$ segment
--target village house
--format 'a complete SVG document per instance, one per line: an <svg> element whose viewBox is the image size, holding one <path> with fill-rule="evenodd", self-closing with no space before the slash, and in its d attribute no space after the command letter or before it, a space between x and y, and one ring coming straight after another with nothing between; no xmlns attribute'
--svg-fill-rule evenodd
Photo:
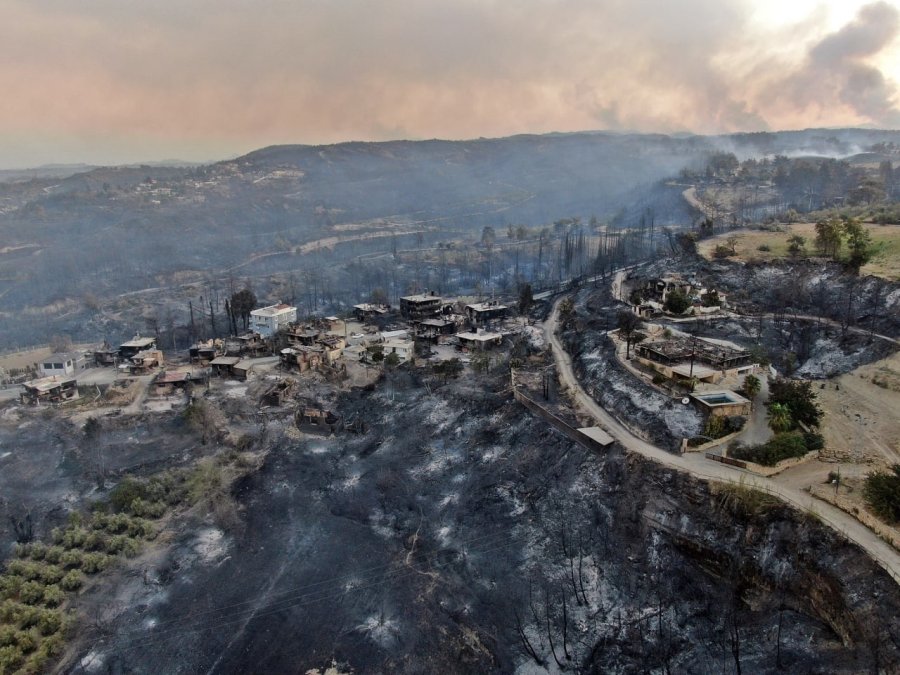
<svg viewBox="0 0 900 675"><path fill-rule="evenodd" d="M268 341L259 334L254 332L245 333L229 340L226 351L230 353L236 352L242 355L246 355L257 356L265 353L269 353L270 347Z"/></svg>
<svg viewBox="0 0 900 675"><path fill-rule="evenodd" d="M466 315L472 327L476 328L485 326L491 322L505 318L508 313L508 307L496 301L486 301L486 302L467 304L465 307Z"/></svg>
<svg viewBox="0 0 900 675"><path fill-rule="evenodd" d="M209 364L211 371L215 376L222 377L232 377L235 375L234 366L240 362L242 358L235 356L220 356L212 360Z"/></svg>
<svg viewBox="0 0 900 675"><path fill-rule="evenodd" d="M365 303L361 303L353 306L354 316L359 322L368 322L375 318L385 316L389 313L391 309L389 305Z"/></svg>
<svg viewBox="0 0 900 675"><path fill-rule="evenodd" d="M414 322L439 315L445 310L445 301L433 292L402 297L400 298L400 312L402 317L410 321Z"/></svg>
<svg viewBox="0 0 900 675"><path fill-rule="evenodd" d="M23 383L24 392L20 395L22 403L34 405L45 403L56 403L68 400L78 399L77 379L73 377L60 377L50 376Z"/></svg>
<svg viewBox="0 0 900 675"><path fill-rule="evenodd" d="M184 392L189 386L192 381L191 373L180 371L161 371L154 382L154 395L159 397L172 395L177 392Z"/></svg>
<svg viewBox="0 0 900 675"><path fill-rule="evenodd" d="M414 344L413 340L407 339L390 339L383 343L384 356L386 357L390 354L395 354L401 363L405 363L411 360L414 355Z"/></svg>
<svg viewBox="0 0 900 675"><path fill-rule="evenodd" d="M193 345L189 349L189 360L193 363L205 364L211 361L217 357L224 354L224 342L220 339L212 339L205 341L201 341Z"/></svg>
<svg viewBox="0 0 900 675"><path fill-rule="evenodd" d="M164 359L162 351L155 349L149 349L138 352L129 359L128 368L132 374L139 375L147 374L152 370L163 365Z"/></svg>
<svg viewBox="0 0 900 675"><path fill-rule="evenodd" d="M416 336L421 339L435 343L441 343L445 341L456 333L459 325L457 321L458 315L452 315L445 318L431 318L420 321L416 328Z"/></svg>
<svg viewBox="0 0 900 675"><path fill-rule="evenodd" d="M43 360L38 367L39 372L42 377L63 376L75 375L86 368L86 362L84 354L80 353L55 353Z"/></svg>
<svg viewBox="0 0 900 675"><path fill-rule="evenodd" d="M344 347L347 345L343 337L336 335L323 335L317 340L317 344L322 348L325 360L330 366L342 357Z"/></svg>
<svg viewBox="0 0 900 675"><path fill-rule="evenodd" d="M129 360L140 352L156 349L157 345L156 339L151 337L142 337L136 334L132 340L122 343L119 347L118 354L121 361Z"/></svg>
<svg viewBox="0 0 900 675"><path fill-rule="evenodd" d="M469 350L483 350L498 346L502 343L503 337L502 333L489 331L480 328L475 332L461 332L456 335L461 348Z"/></svg>
<svg viewBox="0 0 900 675"><path fill-rule="evenodd" d="M277 304L253 310L250 313L250 321L249 325L250 329L263 337L271 337L281 329L296 321L297 319L297 308L286 304Z"/></svg>
<svg viewBox="0 0 900 675"><path fill-rule="evenodd" d="M298 345L311 346L315 344L322 334L322 331L312 326L296 324L292 324L285 328L284 333L285 338L289 346L294 346Z"/></svg>
<svg viewBox="0 0 900 675"><path fill-rule="evenodd" d="M324 349L320 346L314 346L296 345L298 346L284 348L280 352L280 362L283 367L289 369L296 369L300 372L304 372L312 368L316 368L325 361Z"/></svg>
<svg viewBox="0 0 900 675"><path fill-rule="evenodd" d="M103 344L100 348L93 350L93 356L94 364L98 366L106 366L115 365L119 355L119 351L114 349L105 340Z"/></svg>
<svg viewBox="0 0 900 675"><path fill-rule="evenodd" d="M672 379L688 380L695 378L699 381L716 383L729 376L744 375L754 372L757 368L749 352L738 347L710 341L695 337L674 336L670 339L641 343L635 346L634 351L637 361Z"/></svg>

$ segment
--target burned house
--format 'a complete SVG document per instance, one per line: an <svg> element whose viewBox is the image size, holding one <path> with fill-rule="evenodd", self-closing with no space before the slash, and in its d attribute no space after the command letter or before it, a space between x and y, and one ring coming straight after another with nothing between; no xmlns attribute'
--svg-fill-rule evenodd
<svg viewBox="0 0 900 675"><path fill-rule="evenodd" d="M322 334L322 331L315 327L308 325L291 324L284 331L284 336L287 342L288 346L295 346L299 345L306 346L312 346L318 341Z"/></svg>
<svg viewBox="0 0 900 675"><path fill-rule="evenodd" d="M283 367L287 369L295 369L302 372L319 367L325 360L324 349L320 346L314 346L296 345L298 346L284 348L280 352L280 362Z"/></svg>
<svg viewBox="0 0 900 675"><path fill-rule="evenodd" d="M168 396L180 392L184 392L188 390L192 381L192 377L190 373L181 371L162 371L157 377L154 383L154 394L157 396Z"/></svg>
<svg viewBox="0 0 900 675"><path fill-rule="evenodd" d="M34 405L45 403L57 403L78 398L77 380L73 377L59 377L51 376L32 380L23 384L24 391L21 395L22 403Z"/></svg>
<svg viewBox="0 0 900 675"><path fill-rule="evenodd" d="M95 365L100 366L108 366L115 365L119 356L119 350L113 349L105 340L101 348L93 350L93 360Z"/></svg>
<svg viewBox="0 0 900 675"><path fill-rule="evenodd" d="M163 353L157 349L148 349L138 352L131 357L127 366L132 375L142 375L150 373L153 370L162 366L164 362Z"/></svg>
<svg viewBox="0 0 900 675"><path fill-rule="evenodd" d="M241 361L241 358L236 356L220 356L212 360L209 364L212 374L219 377L234 377L235 375L234 367Z"/></svg>
<svg viewBox="0 0 900 675"><path fill-rule="evenodd" d="M262 406L280 407L292 398L295 388L296 383L292 380L288 379L283 379L278 381L266 390L263 394L260 402Z"/></svg>
<svg viewBox="0 0 900 675"><path fill-rule="evenodd" d="M344 347L346 346L346 342L343 337L336 335L322 335L317 341L317 345L322 348L326 364L332 365L342 357Z"/></svg>
<svg viewBox="0 0 900 675"><path fill-rule="evenodd" d="M390 305L365 303L361 303L353 306L354 316L357 320L364 323L380 317L383 317L389 314L391 309Z"/></svg>
<svg viewBox="0 0 900 675"><path fill-rule="evenodd" d="M224 342L220 339L211 339L204 342L202 341L192 345L189 349L189 360L193 363L206 364L218 357L224 354Z"/></svg>
<svg viewBox="0 0 900 675"><path fill-rule="evenodd" d="M332 412L324 409L316 405L301 405L295 413L295 423L298 428L305 431L332 433L338 430L340 419Z"/></svg>
<svg viewBox="0 0 900 675"><path fill-rule="evenodd" d="M469 304L465 306L466 316L473 328L486 326L492 322L505 318L508 313L508 307L496 301L487 301L485 302Z"/></svg>
<svg viewBox="0 0 900 675"><path fill-rule="evenodd" d="M445 303L444 299L432 292L428 293L407 296L400 298L400 310L401 316L409 321L416 322L429 318L434 317L449 311L450 303Z"/></svg>
<svg viewBox="0 0 900 675"><path fill-rule="evenodd" d="M503 340L503 335L498 332L487 331L480 328L475 332L463 332L456 335L460 347L467 350L472 350L479 351L488 349L501 345Z"/></svg>
<svg viewBox="0 0 900 675"><path fill-rule="evenodd" d="M750 352L739 347L688 336L676 336L665 340L641 343L635 346L635 355L637 360L672 379L688 380L695 378L700 381L715 383L731 375L741 375L752 373L756 368Z"/></svg>
<svg viewBox="0 0 900 675"><path fill-rule="evenodd" d="M416 331L416 337L423 340L434 343L441 343L447 340L457 332L458 324L456 315L452 315L447 317L425 319L417 324Z"/></svg>
<svg viewBox="0 0 900 675"><path fill-rule="evenodd" d="M259 334L254 332L249 333L245 333L229 340L230 345L227 345L227 352L231 353L235 351L242 355L260 356L258 355L269 353L270 349L270 343Z"/></svg>
<svg viewBox="0 0 900 675"><path fill-rule="evenodd" d="M151 337L142 337L136 334L133 339L124 343L119 346L118 355L120 360L130 360L139 353L149 350L155 350L157 346L156 339Z"/></svg>

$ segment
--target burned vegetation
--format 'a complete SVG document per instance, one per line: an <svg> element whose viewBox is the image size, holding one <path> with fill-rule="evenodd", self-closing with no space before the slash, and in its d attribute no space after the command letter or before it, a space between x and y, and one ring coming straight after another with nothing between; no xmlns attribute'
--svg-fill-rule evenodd
<svg viewBox="0 0 900 675"><path fill-rule="evenodd" d="M343 419L365 418L366 432L297 434L292 420L269 420L257 440L267 448L264 461L245 472L229 489L241 524L229 526L208 503L178 528L159 530L168 545L119 573L103 610L78 633L72 666L98 672L240 671L323 667L334 661L351 672L628 672L646 670L701 672L739 667L752 672L811 670L854 673L878 663L897 663L898 597L894 584L861 553L816 522L747 489L716 489L622 453L614 444L602 455L558 434L512 399L507 372L489 371L479 376L446 377L402 370L373 387L352 390L337 397L333 411Z"/></svg>

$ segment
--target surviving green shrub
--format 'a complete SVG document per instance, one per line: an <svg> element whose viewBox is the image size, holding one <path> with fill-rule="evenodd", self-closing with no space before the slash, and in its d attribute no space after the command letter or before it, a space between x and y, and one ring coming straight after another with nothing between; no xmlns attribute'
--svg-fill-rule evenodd
<svg viewBox="0 0 900 675"><path fill-rule="evenodd" d="M84 554L82 562L81 569L87 574L94 574L107 568L110 563L110 557L102 553L93 552L95 553L90 553Z"/></svg>
<svg viewBox="0 0 900 675"><path fill-rule="evenodd" d="M5 647L0 647L0 672L5 673L11 673L16 671L24 661L24 654L21 649L17 646L10 645Z"/></svg>
<svg viewBox="0 0 900 675"><path fill-rule="evenodd" d="M82 546L85 551L106 551L107 545L106 537L101 532L93 531L86 535Z"/></svg>
<svg viewBox="0 0 900 675"><path fill-rule="evenodd" d="M39 582L35 581L27 581L22 584L19 593L19 598L21 602L30 605L35 605L43 602L45 586Z"/></svg>
<svg viewBox="0 0 900 675"><path fill-rule="evenodd" d="M70 592L76 591L82 587L84 583L84 576L79 570L71 570L60 580L60 587L64 590Z"/></svg>
<svg viewBox="0 0 900 675"><path fill-rule="evenodd" d="M819 450L823 449L825 447L825 443L823 435L815 432L804 432L803 437L808 451Z"/></svg>
<svg viewBox="0 0 900 675"><path fill-rule="evenodd" d="M36 624L42 635L47 636L60 632L63 626L63 614L57 610L43 610L40 614Z"/></svg>
<svg viewBox="0 0 900 675"><path fill-rule="evenodd" d="M794 432L778 433L764 444L751 446L747 446L739 444L733 444L729 449L729 456L741 460L749 461L766 466L773 466L783 460L805 455L808 451L802 434Z"/></svg>
<svg viewBox="0 0 900 675"><path fill-rule="evenodd" d="M43 603L48 607L57 607L65 601L65 592L57 585L50 585L45 587L43 595Z"/></svg>
<svg viewBox="0 0 900 675"><path fill-rule="evenodd" d="M10 561L7 565L7 573L19 576L28 581L32 581L40 578L41 574L41 567L37 564L31 561L17 559Z"/></svg>
<svg viewBox="0 0 900 675"><path fill-rule="evenodd" d="M61 557L65 551L62 547L58 546L49 546L46 551L45 555L45 559L48 563L55 564L60 563Z"/></svg>
<svg viewBox="0 0 900 675"><path fill-rule="evenodd" d="M135 499L147 499L147 488L145 484L133 478L125 477L111 492L109 498L109 502L113 509L118 512L127 511Z"/></svg>
<svg viewBox="0 0 900 675"><path fill-rule="evenodd" d="M136 557L140 551L140 542L136 539L130 537L126 539L122 549L122 552L126 557L131 558Z"/></svg>
<svg viewBox="0 0 900 675"><path fill-rule="evenodd" d="M889 523L895 523L900 521L900 464L896 464L891 467L890 472L876 472L871 474L866 478L863 492L867 505L881 519Z"/></svg>
<svg viewBox="0 0 900 675"><path fill-rule="evenodd" d="M24 580L19 576L11 574L5 574L0 577L0 598L7 599L17 597Z"/></svg>
<svg viewBox="0 0 900 675"><path fill-rule="evenodd" d="M63 553L60 560L60 564L67 569L78 568L82 567L84 556L85 554L79 550L68 550Z"/></svg>
<svg viewBox="0 0 900 675"><path fill-rule="evenodd" d="M61 580L65 573L63 569L58 565L44 564L39 564L39 570L40 580L45 584L49 585L58 583Z"/></svg>

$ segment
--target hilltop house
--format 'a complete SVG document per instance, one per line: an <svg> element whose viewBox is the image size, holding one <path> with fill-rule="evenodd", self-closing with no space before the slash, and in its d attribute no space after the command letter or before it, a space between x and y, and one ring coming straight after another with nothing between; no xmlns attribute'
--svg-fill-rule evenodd
<svg viewBox="0 0 900 675"><path fill-rule="evenodd" d="M641 343L635 346L635 358L641 363L673 379L688 380L692 378L705 382L716 383L728 376L751 374L756 368L751 355L747 350L718 341L714 342L700 338L693 338L685 336L674 336L670 339Z"/></svg>

